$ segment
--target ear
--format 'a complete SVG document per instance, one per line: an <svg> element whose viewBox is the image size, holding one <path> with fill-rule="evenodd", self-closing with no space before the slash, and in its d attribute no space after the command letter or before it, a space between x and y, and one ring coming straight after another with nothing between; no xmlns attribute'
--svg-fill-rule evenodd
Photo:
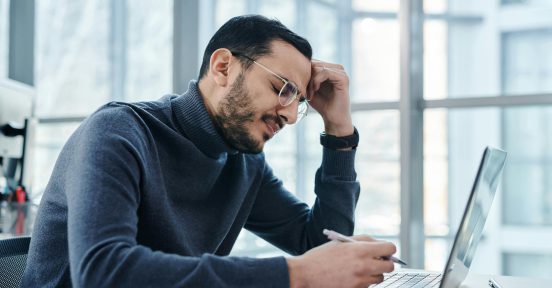
<svg viewBox="0 0 552 288"><path fill-rule="evenodd" d="M216 83L220 86L224 87L228 85L229 81L229 72L230 64L232 60L232 53L228 49L224 48L216 49L212 54L210 58L210 64L209 73Z"/></svg>

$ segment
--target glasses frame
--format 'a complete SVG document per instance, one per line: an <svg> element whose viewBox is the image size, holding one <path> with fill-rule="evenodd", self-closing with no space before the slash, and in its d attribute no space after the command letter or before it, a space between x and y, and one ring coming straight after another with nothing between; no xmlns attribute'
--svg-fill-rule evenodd
<svg viewBox="0 0 552 288"><path fill-rule="evenodd" d="M260 63L248 56L243 53L234 51L229 51L236 57L242 57L250 61L262 68L267 72L275 76L283 82L284 84L280 90L278 95L279 103L284 107L289 106L297 99L299 103L297 113L297 118L296 123L303 119L307 115L309 104L308 105L309 100L305 97L300 97L299 90L296 84L292 82L287 80L276 73L264 65ZM282 103L282 99L288 97L283 97L282 94L286 85L293 85L295 92L293 96L288 98L287 103Z"/></svg>

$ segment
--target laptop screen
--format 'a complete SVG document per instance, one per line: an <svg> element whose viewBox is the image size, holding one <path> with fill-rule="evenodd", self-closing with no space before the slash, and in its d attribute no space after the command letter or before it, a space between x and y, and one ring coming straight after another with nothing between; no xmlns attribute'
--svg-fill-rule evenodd
<svg viewBox="0 0 552 288"><path fill-rule="evenodd" d="M441 287L456 287L460 285L467 275L474 256L477 245L481 238L484 226L494 198L502 173L506 158L506 152L496 149L487 147L485 150L462 220L457 233L441 283Z"/></svg>

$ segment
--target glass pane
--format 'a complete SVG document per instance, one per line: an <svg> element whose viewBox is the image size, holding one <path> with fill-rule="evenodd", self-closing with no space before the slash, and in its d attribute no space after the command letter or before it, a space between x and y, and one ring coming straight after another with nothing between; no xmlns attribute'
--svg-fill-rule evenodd
<svg viewBox="0 0 552 288"><path fill-rule="evenodd" d="M110 10L110 2L106 1L65 1L36 1L36 17L35 82L37 90L37 114L42 116L81 115L87 115L109 100L110 94L109 36Z"/></svg>
<svg viewBox="0 0 552 288"><path fill-rule="evenodd" d="M353 0L353 9L357 10L370 11L375 11L398 12L399 8L399 0Z"/></svg>
<svg viewBox="0 0 552 288"><path fill-rule="evenodd" d="M552 225L552 175L552 152L550 148L552 144L552 107L545 108L530 107L505 110L503 118L505 127L504 132L504 147L510 154L505 170L503 220L505 224L518 225Z"/></svg>
<svg viewBox="0 0 552 288"><path fill-rule="evenodd" d="M154 100L172 91L172 68L173 0L154 1L141 0L139 1L133 1L131 5L127 5L128 12L127 25L127 59L125 83L125 101Z"/></svg>
<svg viewBox="0 0 552 288"><path fill-rule="evenodd" d="M449 174L448 167L448 154L447 131L448 125L446 112L442 110L434 110L424 114L424 205L425 233L429 236L448 236L449 232L448 209L448 196L446 192L448 187ZM427 262L428 265L434 265L434 262Z"/></svg>
<svg viewBox="0 0 552 288"><path fill-rule="evenodd" d="M352 54L352 73L350 76L352 81L351 96L354 101L395 101L399 99L400 87L399 74L399 26L397 21L393 20L378 20L371 18L353 20L352 43L353 41Z"/></svg>
<svg viewBox="0 0 552 288"><path fill-rule="evenodd" d="M338 20L337 10L322 4L315 2L308 2L307 19L324 19L324 21L306 21L308 39L313 49L313 58L331 62L338 62L338 42L337 38Z"/></svg>
<svg viewBox="0 0 552 288"><path fill-rule="evenodd" d="M443 21L437 21L427 20L424 24L424 86L424 95L425 99L436 99L446 97L448 90L448 81L447 72L448 66L447 55L448 51L447 42L443 40L447 38L447 24Z"/></svg>
<svg viewBox="0 0 552 288"><path fill-rule="evenodd" d="M292 30L296 30L296 16L297 14L295 9L296 5L294 0L264 0L260 1L256 1L258 7L256 12L266 17L271 18L276 18L281 22L287 27Z"/></svg>
<svg viewBox="0 0 552 288"><path fill-rule="evenodd" d="M443 0L425 0L423 3L425 13L445 13L447 9L447 1Z"/></svg>
<svg viewBox="0 0 552 288"><path fill-rule="evenodd" d="M509 33L504 34L503 42L504 48L504 62L503 89L506 94L539 93L543 93L552 92L552 55L548 52L552 51L552 25L548 30L536 31L529 31Z"/></svg>
<svg viewBox="0 0 552 288"><path fill-rule="evenodd" d="M378 111L376 112L354 112L353 117L353 122L359 131L360 137L360 142L357 150L355 167L357 174L357 178L361 186L361 191L357 206L355 218L356 222L355 234L365 234L381 236L399 236L400 214L400 198L399 137L399 122L398 111ZM319 136L317 131L323 131L323 122L319 116L314 115L305 118L305 134L307 151L305 152L307 156L305 179L306 191L305 201L311 205L315 199L314 190L314 173L321 163L322 148L319 143Z"/></svg>
<svg viewBox="0 0 552 288"><path fill-rule="evenodd" d="M319 135L320 132L324 131L324 124L322 119L319 114L312 113L305 118L301 124L303 126L302 131L305 144L304 150L300 152L306 161L304 175L304 188L303 199L307 204L312 205L315 199L314 190L315 173L322 163L322 157L323 149L320 144Z"/></svg>
<svg viewBox="0 0 552 288"><path fill-rule="evenodd" d="M424 269L431 271L435 271L442 272L446 264L450 250L449 241L442 239L427 239L425 242L425 265Z"/></svg>
<svg viewBox="0 0 552 288"><path fill-rule="evenodd" d="M272 245L266 241L252 233L244 229L242 229L230 254L232 256L236 256L257 257L261 258L265 257L284 256L289 256L288 254Z"/></svg>
<svg viewBox="0 0 552 288"><path fill-rule="evenodd" d="M462 109L449 110L441 109L429 109L424 114L424 203L425 231L428 236L449 236L448 245L456 232L472 186L484 147L488 145L504 149L509 153L503 176L484 231L484 238L474 258L474 269L483 273L487 271L502 271L500 254L503 248L495 241L505 241L505 245L510 245L508 239L499 240L503 225L518 225L524 227L529 225L550 227L552 223L552 176L551 152L549 148L552 142L552 107L517 107L504 109L492 108ZM434 267L433 259L427 258L426 267ZM432 252L426 251L426 257Z"/></svg>
<svg viewBox="0 0 552 288"><path fill-rule="evenodd" d="M267 143L264 148L266 160L272 168L275 175L282 180L286 188L293 193L297 193L296 182L297 175L296 164L296 133L297 126L287 126Z"/></svg>
<svg viewBox="0 0 552 288"><path fill-rule="evenodd" d="M453 110L437 109L425 110L424 117L424 207L425 232L428 237L445 237L440 239L426 239L426 268L438 271L442 270L466 205L485 146L501 147L501 133L500 110L495 108L480 108L478 109L463 109ZM476 253L474 260L474 266L481 267L489 267L491 272L501 268L495 266L499 261L490 257L479 257L487 254L496 255L497 245L484 245L483 240ZM498 229L498 221L488 221L484 231L484 239L491 229ZM500 203L496 198L489 216L496 218ZM499 189L498 196L503 193Z"/></svg>
<svg viewBox="0 0 552 288"><path fill-rule="evenodd" d="M504 274L506 275L526 277L543 278L550 277L550 267L552 267L552 254L548 254L518 253L505 253L504 256Z"/></svg>
<svg viewBox="0 0 552 288"><path fill-rule="evenodd" d="M34 155L33 172L32 202L38 204L47 185L56 161L63 146L70 136L81 123L62 123L60 124L39 124L36 128L35 141L34 146L35 150Z"/></svg>
<svg viewBox="0 0 552 288"><path fill-rule="evenodd" d="M526 5L516 5L509 7L501 21L495 21L497 13L502 13L500 6L492 5L481 5L481 2L455 0L448 2L447 13L455 17L442 20L429 20L425 22L424 37L425 99L493 96L519 94L550 93L552 89L552 57L549 52L552 48L552 24L549 20L548 13L544 13L539 9L527 9ZM535 7L541 4L533 3Z"/></svg>
<svg viewBox="0 0 552 288"><path fill-rule="evenodd" d="M382 235L395 236L399 235L400 217L400 180L399 115L397 111L378 111L376 112L357 112L353 114L353 121L360 133L360 142L357 150L355 167L357 172L357 178L361 186L361 192L356 211L356 234Z"/></svg>
<svg viewBox="0 0 552 288"><path fill-rule="evenodd" d="M246 0L216 0L215 6L215 29L217 29L221 26L232 17L240 15L246 14L247 12Z"/></svg>
<svg viewBox="0 0 552 288"><path fill-rule="evenodd" d="M0 78L7 78L9 61L8 59L9 47L9 0L0 0Z"/></svg>

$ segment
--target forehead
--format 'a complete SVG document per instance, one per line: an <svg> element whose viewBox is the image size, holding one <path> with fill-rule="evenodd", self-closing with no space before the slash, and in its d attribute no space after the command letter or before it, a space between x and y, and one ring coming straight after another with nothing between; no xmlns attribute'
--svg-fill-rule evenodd
<svg viewBox="0 0 552 288"><path fill-rule="evenodd" d="M271 54L262 57L257 60L279 75L296 84L302 94L306 94L306 88L311 76L311 61L289 43L280 40L276 40L271 43Z"/></svg>

